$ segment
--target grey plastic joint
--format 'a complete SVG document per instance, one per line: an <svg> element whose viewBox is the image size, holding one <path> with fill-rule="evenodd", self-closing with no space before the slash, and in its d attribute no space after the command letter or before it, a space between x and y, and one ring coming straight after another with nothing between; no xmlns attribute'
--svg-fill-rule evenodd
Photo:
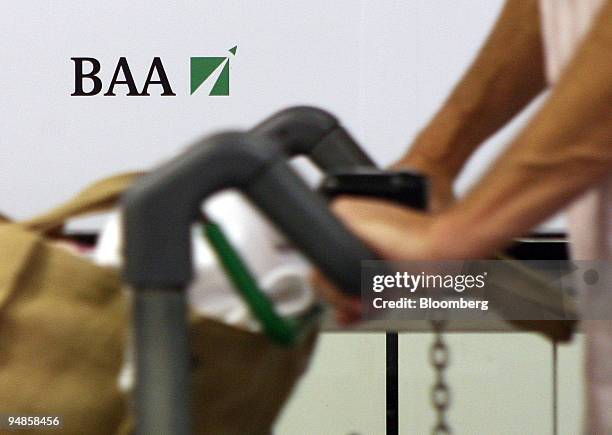
<svg viewBox="0 0 612 435"><path fill-rule="evenodd" d="M339 126L327 135L311 150L310 157L313 162L322 170L326 172L335 171L343 169L353 169L362 167L366 167L370 168L375 167L375 163L362 149L344 128Z"/></svg>
<svg viewBox="0 0 612 435"><path fill-rule="evenodd" d="M298 106L283 110L266 119L251 130L255 134L268 137L278 141L289 156L306 155L323 171L360 166L374 166L373 162L350 135L330 113L318 108L306 106Z"/></svg>
<svg viewBox="0 0 612 435"><path fill-rule="evenodd" d="M298 155L309 155L314 147L318 144L321 139L334 129L339 126L337 119L332 115L324 110L313 107L305 106L296 106L277 112L254 127L251 131L256 134L269 137L278 140L282 145L285 152L291 156Z"/></svg>
<svg viewBox="0 0 612 435"><path fill-rule="evenodd" d="M181 288L187 285L192 277L191 238L191 225L198 217L202 202L205 198L222 189L235 187L241 188L252 182L266 167L286 158L279 147L270 140L245 133L230 132L215 135L202 139L176 158L162 165L138 181L122 198L125 240L124 253L125 262L124 275L126 282L136 288Z"/></svg>

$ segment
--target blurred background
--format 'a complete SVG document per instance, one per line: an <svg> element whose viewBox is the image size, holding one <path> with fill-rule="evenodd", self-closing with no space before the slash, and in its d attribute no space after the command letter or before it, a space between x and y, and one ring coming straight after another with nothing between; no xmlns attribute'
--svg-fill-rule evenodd
<svg viewBox="0 0 612 435"><path fill-rule="evenodd" d="M501 8L502 0L316 0L287 2L283 0L170 2L160 1L61 1L51 2L5 2L0 5L0 23L4 36L0 49L3 66L0 70L2 130L0 134L0 211L17 219L35 215L70 197L90 181L125 170L146 169L181 150L199 136L225 129L246 129L278 109L297 104L315 105L334 112L380 165L388 164L405 152L413 137L439 106L476 53ZM533 434L552 433L552 345L533 334L507 333L452 333L448 338L452 354L448 377L454 395L448 418L457 433ZM385 430L384 333L324 333L309 375L303 380L277 425L278 434L380 434ZM400 426L405 434L427 433L434 418L428 395L433 373L427 362L430 333L400 335ZM159 97L153 85L151 97L70 97L74 89L74 65L70 57L98 58L105 89L121 56L125 56L140 90L154 56L160 56L177 97ZM579 433L582 397L581 344L578 338L570 345L559 348L558 419L559 434ZM210 98L204 89L189 96L189 57L194 56L226 56L233 45L239 46L231 62L231 96ZM458 183L457 192L464 193L541 102L541 97L507 128L494 137L473 157ZM99 217L75 221L70 228L80 231L98 231L105 220ZM556 217L538 230L556 232L564 230L563 217ZM312 181L317 173L304 162L297 162Z"/></svg>

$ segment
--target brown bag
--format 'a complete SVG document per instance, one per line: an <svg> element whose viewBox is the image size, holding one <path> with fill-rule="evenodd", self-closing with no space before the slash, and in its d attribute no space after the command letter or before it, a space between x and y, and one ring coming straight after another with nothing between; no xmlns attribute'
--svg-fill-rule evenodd
<svg viewBox="0 0 612 435"><path fill-rule="evenodd" d="M46 234L59 228L71 217L106 209L114 205L121 194L139 174L133 173L109 178L87 188L68 203L40 217L21 223L0 220L0 401L2 414L18 415L62 415L64 427L61 432L71 434L98 434L129 433L134 428L126 398L118 389L117 384L129 322L128 301L121 289L121 280L116 270L97 266L52 242ZM300 345L289 349L279 348L264 336L236 329L193 314L190 333L193 367L193 408L195 432L203 434L268 434L277 415L306 366L315 342L315 334ZM36 427L31 433L41 432Z"/></svg>

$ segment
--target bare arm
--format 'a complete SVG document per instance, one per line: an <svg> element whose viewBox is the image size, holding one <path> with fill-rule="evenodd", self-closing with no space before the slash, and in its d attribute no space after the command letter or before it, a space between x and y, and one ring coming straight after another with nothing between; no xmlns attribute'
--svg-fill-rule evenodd
<svg viewBox="0 0 612 435"><path fill-rule="evenodd" d="M345 198L335 202L335 209L342 219L384 257L395 259L462 259L486 257L570 203L573 199L612 173L612 40L612 2L607 2L587 38L540 111L466 198L437 215L426 215L387 202Z"/></svg>
<svg viewBox="0 0 612 435"><path fill-rule="evenodd" d="M471 153L487 138L503 126L535 97L545 86L539 16L537 0L508 0L505 5L494 27L475 60L439 111L417 137L408 154L398 161L396 166L414 166L434 175L442 175L451 179L455 177Z"/></svg>
<svg viewBox="0 0 612 435"><path fill-rule="evenodd" d="M454 243L458 250L454 256L475 257L489 253L507 243L510 239L523 233L568 204L572 199L612 173L612 2L607 2L575 57L564 73L549 99L532 121L467 197L447 212L438 225L442 238L448 239L453 234L462 233L470 238L470 243Z"/></svg>
<svg viewBox="0 0 612 435"><path fill-rule="evenodd" d="M486 175L464 200L437 214L424 214L384 201L350 198L342 198L334 202L334 209L341 219L383 257L396 260L484 258L488 256L560 209L568 205L571 200L612 173L612 27L612 2L607 2L580 50L540 111ZM322 283L324 290L344 314L358 317L359 311L331 287ZM464 134L455 137L472 137L464 141L461 153L445 145L431 155L432 160L448 153L460 155L478 144L477 135ZM481 128L479 138L492 130ZM442 115L438 114L432 123L441 122ZM440 131L453 131L442 123ZM427 149L436 149L434 140Z"/></svg>

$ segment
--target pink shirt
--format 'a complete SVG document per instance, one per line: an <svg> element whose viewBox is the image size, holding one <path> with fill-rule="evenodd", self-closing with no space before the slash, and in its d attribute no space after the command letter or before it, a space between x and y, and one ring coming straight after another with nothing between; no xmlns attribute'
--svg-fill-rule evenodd
<svg viewBox="0 0 612 435"><path fill-rule="evenodd" d="M540 8L547 77L550 84L556 83L590 28L605 0L540 0ZM607 181L594 188L573 204L568 211L568 224L573 258L579 260L612 259L612 175Z"/></svg>
<svg viewBox="0 0 612 435"><path fill-rule="evenodd" d="M606 0L540 0L540 10L547 76L549 83L553 86L562 74L565 67L570 61ZM582 321L586 344L586 419L585 432L589 434L612 434L612 321L606 320ZM569 207L567 215L572 257L576 260L612 260L612 175L607 180L590 190ZM597 305L598 301L588 290L587 286L582 287L577 283L582 294L582 314L588 319L589 306Z"/></svg>

